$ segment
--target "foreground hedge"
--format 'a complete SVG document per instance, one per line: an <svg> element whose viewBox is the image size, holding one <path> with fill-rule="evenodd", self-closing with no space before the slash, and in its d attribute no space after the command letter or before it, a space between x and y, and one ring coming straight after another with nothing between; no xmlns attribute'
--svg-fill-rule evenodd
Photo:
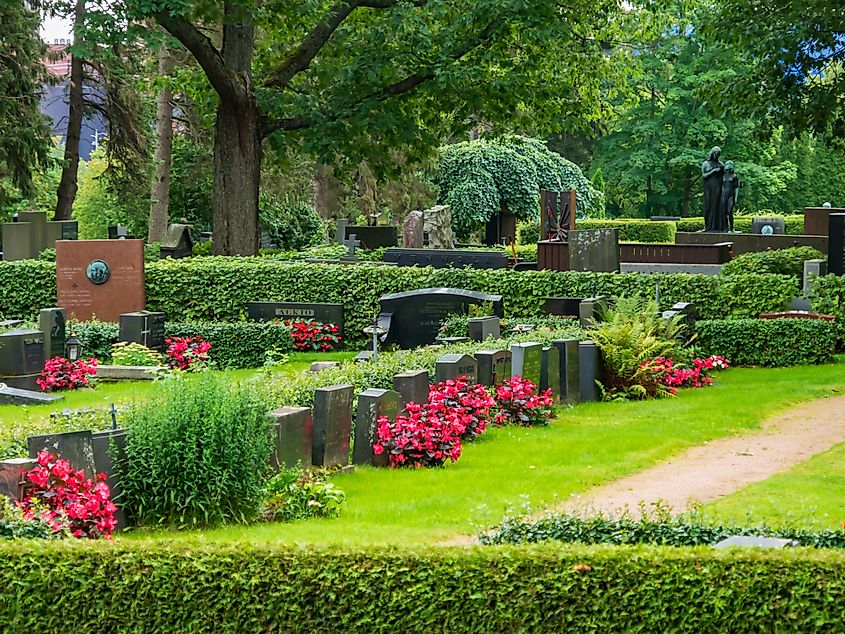
<svg viewBox="0 0 845 634"><path fill-rule="evenodd" d="M703 321L696 322L697 345L707 354L721 355L729 359L733 365L773 367L824 363L831 360L836 348L836 329L833 323L819 320L799 319L739 319Z"/></svg>
<svg viewBox="0 0 845 634"><path fill-rule="evenodd" d="M167 259L147 265L146 273L147 308L166 312L170 321L237 321L245 319L247 301L268 301L337 302L345 305L347 341L354 345L366 344L362 329L371 324L379 309L379 297L388 293L440 286L461 288L504 295L506 315L535 316L542 315L545 297L586 297L599 294L653 298L658 284L661 308L666 309L679 300L695 302L703 318L750 317L765 311L780 310L798 290L793 279L777 275L709 276L682 274L657 275L567 272L516 272L509 270L436 269L428 267L389 267L372 264L346 265L280 262L262 258L206 257L180 260ZM34 316L39 307L55 305L55 276L53 263L30 261L0 263L0 314L7 316ZM23 285L18 282L20 275L29 281Z"/></svg>
<svg viewBox="0 0 845 634"><path fill-rule="evenodd" d="M478 549L365 550L258 546L241 543L228 546L192 546L166 541L156 545L15 543L0 546L0 583L9 590L0 594L0 619L6 631L187 632L572 632L576 631L707 632L838 631L842 625L845 590L845 554L817 551L731 552L696 549L558 546Z"/></svg>

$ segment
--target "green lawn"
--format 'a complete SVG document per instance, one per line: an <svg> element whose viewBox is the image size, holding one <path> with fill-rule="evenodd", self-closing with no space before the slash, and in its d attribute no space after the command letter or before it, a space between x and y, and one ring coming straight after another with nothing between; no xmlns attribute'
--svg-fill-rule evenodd
<svg viewBox="0 0 845 634"><path fill-rule="evenodd" d="M509 505L553 503L590 487L640 470L686 448L723 435L740 434L756 429L765 418L798 403L845 390L845 364L777 369L733 369L717 377L717 385L710 388L683 392L677 399L635 403L591 403L564 411L549 427L534 429L493 429L479 442L466 446L459 462L440 469L411 471L365 468L335 476L335 483L349 495L340 519L225 528L206 532L125 534L121 539L167 538L200 542L211 541L372 544L439 543L473 531L472 522L488 524L499 520ZM819 499L829 497L828 509L841 499L841 479L837 490L818 486Z"/></svg>

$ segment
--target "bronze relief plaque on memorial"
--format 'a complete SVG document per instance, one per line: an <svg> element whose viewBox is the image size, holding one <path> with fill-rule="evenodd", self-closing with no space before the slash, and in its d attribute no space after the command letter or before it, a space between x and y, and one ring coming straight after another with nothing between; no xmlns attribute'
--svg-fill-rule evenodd
<svg viewBox="0 0 845 634"><path fill-rule="evenodd" d="M122 313L139 311L145 309L145 289L143 240L122 239L118 240L98 240L56 241L57 285L58 304L65 309L68 317L80 320L88 320L95 316L101 321L118 322Z"/></svg>

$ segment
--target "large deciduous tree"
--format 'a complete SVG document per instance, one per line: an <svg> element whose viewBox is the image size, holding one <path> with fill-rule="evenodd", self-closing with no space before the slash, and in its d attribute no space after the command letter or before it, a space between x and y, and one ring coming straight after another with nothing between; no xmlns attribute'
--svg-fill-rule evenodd
<svg viewBox="0 0 845 634"><path fill-rule="evenodd" d="M389 164L389 149L400 148L409 160L430 154L446 134L468 129L480 121L556 129L593 119L601 114L602 82L615 70L614 59L625 54L621 49L607 50L628 17L616 0L362 0L122 0L130 20L154 19L190 52L202 68L218 98L214 142L214 252L220 254L253 254L257 252L259 179L263 140L278 146L292 141L329 163L341 157L353 166L363 159L376 168Z"/></svg>

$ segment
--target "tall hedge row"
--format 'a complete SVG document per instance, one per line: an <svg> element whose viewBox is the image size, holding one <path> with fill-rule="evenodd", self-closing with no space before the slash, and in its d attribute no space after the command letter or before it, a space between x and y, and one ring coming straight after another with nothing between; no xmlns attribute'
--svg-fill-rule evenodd
<svg viewBox="0 0 845 634"><path fill-rule="evenodd" d="M0 596L0 621L9 632L269 632L711 632L840 631L845 593L845 555L828 551L730 552L688 548L555 546L476 549L350 549L236 545L188 545L166 542L153 545L64 543L52 545L19 543L0 545L0 582L6 590Z"/></svg>
<svg viewBox="0 0 845 634"><path fill-rule="evenodd" d="M803 215L790 215L784 216L785 222L785 233L788 235L804 235ZM677 231L684 232L689 232L702 231L704 228L704 220L702 216L696 217L684 218L677 222ZM735 218L734 225L735 230L744 233L750 233L752 225L753 217L743 216ZM776 214L766 214L761 212L756 216L761 217L780 217Z"/></svg>
<svg viewBox="0 0 845 634"><path fill-rule="evenodd" d="M363 342L362 329L371 324L379 311L378 298L384 294L430 287L454 287L504 295L506 314L524 316L541 315L546 297L586 297L598 294L654 297L658 286L661 307L666 308L678 301L695 302L703 318L750 317L762 312L781 309L797 291L795 281L780 275L708 276L681 274L659 274L655 275L569 272L516 272L509 270L440 269L410 267L391 267L373 264L346 265L280 262L261 258L206 257L180 260L168 259L146 265L147 308L166 312L170 321L235 321L245 319L247 301L271 300L344 303L347 337L357 343ZM56 303L54 264L35 261L0 263L0 314L7 316L32 316L41 307ZM19 272L28 280L28 284L17 284Z"/></svg>

